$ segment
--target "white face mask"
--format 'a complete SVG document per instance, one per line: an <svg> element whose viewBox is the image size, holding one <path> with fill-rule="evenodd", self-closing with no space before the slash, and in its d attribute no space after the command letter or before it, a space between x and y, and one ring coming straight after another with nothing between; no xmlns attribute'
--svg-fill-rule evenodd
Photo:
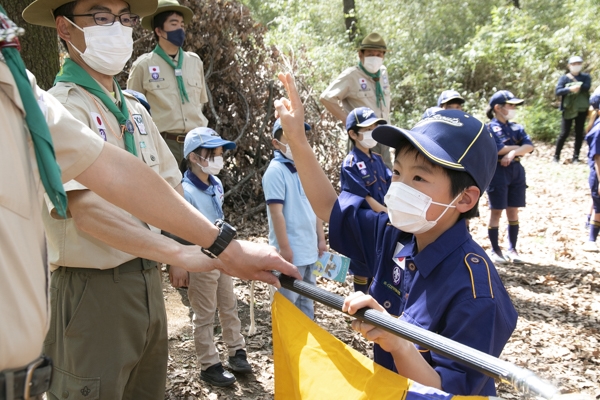
<svg viewBox="0 0 600 400"><path fill-rule="evenodd" d="M215 156L212 160L201 157L199 157L206 161L207 161L208 165L203 167L200 163L195 163L201 168L202 172L203 172L209 175L216 175L221 171L224 166L224 161L222 156Z"/></svg>
<svg viewBox="0 0 600 400"><path fill-rule="evenodd" d="M573 74L579 74L582 69L582 65L570 65L569 67L569 71Z"/></svg>
<svg viewBox="0 0 600 400"><path fill-rule="evenodd" d="M286 149L285 152L284 152L280 150L285 157L286 158L292 161L293 161L293 155L290 148L289 144L284 144L278 140L277 141L281 146L285 146Z"/></svg>
<svg viewBox="0 0 600 400"><path fill-rule="evenodd" d="M372 137L372 130L368 131L362 132L361 133L363 136L363 140L359 141L360 145L365 148L370 149L377 145L377 141L375 141Z"/></svg>
<svg viewBox="0 0 600 400"><path fill-rule="evenodd" d="M383 58L375 56L371 56L369 57L365 57L364 60L363 65L366 70L374 74L378 72L381 67L383 63Z"/></svg>
<svg viewBox="0 0 600 400"><path fill-rule="evenodd" d="M405 232L416 234L427 232L436 225L449 208L456 208L452 204L457 200L460 194L449 204L433 202L431 198L425 194L401 182L392 182L388 191L385 197L385 204L387 205L390 221L393 226ZM426 214L431 204L435 204L447 207L435 221L427 221Z"/></svg>
<svg viewBox="0 0 600 400"><path fill-rule="evenodd" d="M116 75L122 71L126 63L131 57L133 50L132 28L123 26L117 20L110 26L93 25L82 29L67 18L66 18L71 24L83 32L86 45L86 49L83 53L71 43L69 43L81 56L83 60L89 67L102 74L112 76Z"/></svg>
<svg viewBox="0 0 600 400"><path fill-rule="evenodd" d="M504 116L506 120L514 120L517 114L517 110L515 109L510 109L505 111L507 111L507 112L505 116Z"/></svg>

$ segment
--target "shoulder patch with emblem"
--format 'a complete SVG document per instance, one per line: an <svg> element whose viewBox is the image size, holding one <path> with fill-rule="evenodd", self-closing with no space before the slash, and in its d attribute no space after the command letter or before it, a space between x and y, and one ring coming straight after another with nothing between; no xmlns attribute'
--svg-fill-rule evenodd
<svg viewBox="0 0 600 400"><path fill-rule="evenodd" d="M152 80L158 80L160 75L160 70L159 66L149 66L148 68Z"/></svg>
<svg viewBox="0 0 600 400"><path fill-rule="evenodd" d="M366 164L362 161L360 161L356 163L357 167L358 167L361 174L366 176L368 173L367 169L366 168Z"/></svg>
<svg viewBox="0 0 600 400"><path fill-rule="evenodd" d="M359 78L359 85L362 91L368 90L367 89L367 80L364 78Z"/></svg>
<svg viewBox="0 0 600 400"><path fill-rule="evenodd" d="M132 118L134 121L137 127L140 134L143 135L147 135L147 132L144 125L143 118L141 114L132 114Z"/></svg>
<svg viewBox="0 0 600 400"><path fill-rule="evenodd" d="M492 127L493 132L497 132L502 131L502 130L501 126L495 125L493 126Z"/></svg>
<svg viewBox="0 0 600 400"><path fill-rule="evenodd" d="M106 127L99 113L91 112L90 115L96 126L100 135L103 139L105 141L107 140L106 133Z"/></svg>

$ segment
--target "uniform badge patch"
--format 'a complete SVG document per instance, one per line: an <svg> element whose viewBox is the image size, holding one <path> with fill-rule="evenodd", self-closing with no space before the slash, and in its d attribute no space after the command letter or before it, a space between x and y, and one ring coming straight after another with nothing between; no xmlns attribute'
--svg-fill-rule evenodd
<svg viewBox="0 0 600 400"><path fill-rule="evenodd" d="M365 78L359 78L359 84L362 91L363 89L363 91L367 89L367 82Z"/></svg>
<svg viewBox="0 0 600 400"><path fill-rule="evenodd" d="M141 114L133 114L132 117L137 127L140 134L143 135L147 135L147 130L146 132L145 127L142 116Z"/></svg>
<svg viewBox="0 0 600 400"><path fill-rule="evenodd" d="M160 69L158 66L149 66L149 71L153 80L157 80L159 79Z"/></svg>
<svg viewBox="0 0 600 400"><path fill-rule="evenodd" d="M405 269L405 263L406 261L404 256L399 256L400 251L402 250L404 246L402 243L398 242L395 249L394 254L395 254L392 258L395 264L403 270Z"/></svg>
<svg viewBox="0 0 600 400"><path fill-rule="evenodd" d="M384 76L383 74L383 79L382 79L385 86L388 86L389 84L388 77L386 73Z"/></svg>
<svg viewBox="0 0 600 400"><path fill-rule="evenodd" d="M101 117L98 113L91 112L91 117L95 124L96 124L98 131L100 135L103 139L105 141L107 140L106 133L106 127Z"/></svg>
<svg viewBox="0 0 600 400"><path fill-rule="evenodd" d="M363 175L367 175L368 172L366 168L366 164L364 162L360 161L361 162L357 162L357 164L356 164L359 169L360 173Z"/></svg>
<svg viewBox="0 0 600 400"><path fill-rule="evenodd" d="M395 266L392 273L393 283L394 285L398 285L400 282L402 274L401 270L399 266Z"/></svg>
<svg viewBox="0 0 600 400"><path fill-rule="evenodd" d="M503 129L499 126L493 126L492 128L493 132L498 132L502 130Z"/></svg>

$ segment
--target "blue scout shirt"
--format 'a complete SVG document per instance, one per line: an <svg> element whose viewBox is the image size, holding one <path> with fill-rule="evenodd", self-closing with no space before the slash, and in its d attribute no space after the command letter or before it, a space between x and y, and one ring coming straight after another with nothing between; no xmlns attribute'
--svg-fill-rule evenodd
<svg viewBox="0 0 600 400"><path fill-rule="evenodd" d="M397 229L390 224L388 215L359 207L364 199L346 192L342 192L332 211L329 224L330 246L350 258L371 263L375 276L369 292L391 315L399 316L403 320L494 356L499 356L516 326L517 314L494 266L480 246L475 243L468 232L465 222L460 220L421 252L417 253L414 236ZM422 355L440 376L443 390L453 394L491 396L496 394L494 380L459 363L420 348ZM375 344L374 349L375 362L389 369L396 371L392 356Z"/></svg>
<svg viewBox="0 0 600 400"><path fill-rule="evenodd" d="M390 186L392 174L383 161L382 156L371 151L371 157L355 147L354 146L345 159L342 165L340 177L341 189L348 192L364 198L368 195L381 204L384 204L384 198ZM349 268L352 274L359 276L373 277L373 271L366 265L355 260L351 260Z"/></svg>
<svg viewBox="0 0 600 400"><path fill-rule="evenodd" d="M346 157L342 165L340 177L341 189L362 197L369 195L375 199L379 203L384 204L384 198L390 185L392 174L383 161L382 157L378 153L371 152L371 157L355 147L354 147Z"/></svg>
<svg viewBox="0 0 600 400"><path fill-rule="evenodd" d="M585 138L587 143L589 147L588 156L588 164L590 168L589 180L589 185L592 192L593 197L598 197L598 189L599 179L596 173L595 166L594 158L596 155L600 155L600 118L595 120L592 128L586 136Z"/></svg>
<svg viewBox="0 0 600 400"><path fill-rule="evenodd" d="M224 197L223 187L221 181L213 175L209 175L209 179L210 185L203 183L197 176L193 174L191 170L187 170L184 174L182 185L184 192L185 199L205 216L209 220L213 222L224 217L222 208Z"/></svg>
<svg viewBox="0 0 600 400"><path fill-rule="evenodd" d="M293 162L284 157L281 152L275 150L275 155L264 174L262 181L263 189L267 205L276 203L283 204L283 211L288 239L293 253L293 264L297 266L311 265L318 260L318 240L316 230L316 216L305 194ZM267 210L269 229L269 244L279 249L279 245L274 230L270 211L268 205Z"/></svg>
<svg viewBox="0 0 600 400"><path fill-rule="evenodd" d="M509 121L506 123L502 123L494 117L487 125L489 132L492 133L496 141L497 147L499 152L504 146L513 146L511 145L521 146L526 144L533 145L532 141L526 133L523 126L514 122Z"/></svg>

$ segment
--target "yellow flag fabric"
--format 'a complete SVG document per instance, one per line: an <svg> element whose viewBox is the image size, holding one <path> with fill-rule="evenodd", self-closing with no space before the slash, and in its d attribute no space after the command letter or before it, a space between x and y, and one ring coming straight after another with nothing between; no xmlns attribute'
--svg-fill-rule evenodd
<svg viewBox="0 0 600 400"><path fill-rule="evenodd" d="M275 293L272 309L272 319L275 387L275 400L371 399L384 400L388 399L401 400L489 400L489 397L469 396L454 396L438 390L420 385L379 365L334 337L306 316L280 293Z"/></svg>

